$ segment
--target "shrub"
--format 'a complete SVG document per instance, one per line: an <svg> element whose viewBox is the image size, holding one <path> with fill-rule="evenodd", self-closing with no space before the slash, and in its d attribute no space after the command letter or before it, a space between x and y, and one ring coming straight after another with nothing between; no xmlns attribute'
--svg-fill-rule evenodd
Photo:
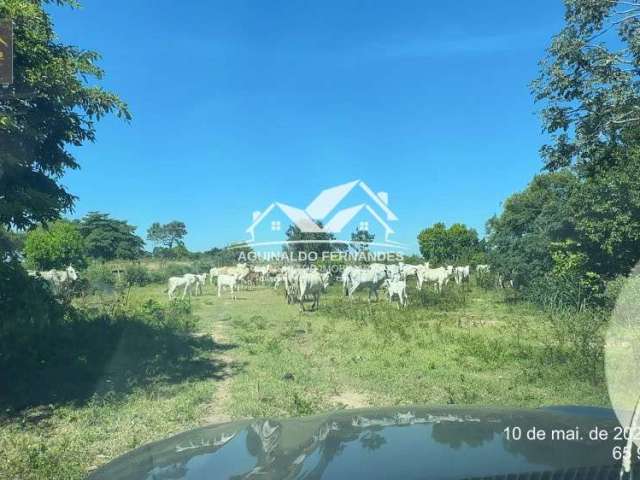
<svg viewBox="0 0 640 480"><path fill-rule="evenodd" d="M28 265L39 270L58 269L63 269L70 265L83 268L86 264L84 257L84 247L82 237L76 225L68 221L58 220L47 228L39 227L27 234L25 241L24 253Z"/></svg>
<svg viewBox="0 0 640 480"><path fill-rule="evenodd" d="M136 263L127 265L124 272L124 280L127 285L145 286L151 282L152 278L149 272L146 268L139 264Z"/></svg>
<svg viewBox="0 0 640 480"><path fill-rule="evenodd" d="M30 337L32 331L38 337L43 329L63 323L67 306L60 304L52 293L46 282L29 276L21 264L15 260L8 262L0 262L0 316L0 362L9 360L16 340L24 339Z"/></svg>
<svg viewBox="0 0 640 480"><path fill-rule="evenodd" d="M140 319L151 325L186 331L192 330L196 324L196 317L193 315L190 303L186 301L177 299L165 306L154 300L149 299L136 308L136 312Z"/></svg>

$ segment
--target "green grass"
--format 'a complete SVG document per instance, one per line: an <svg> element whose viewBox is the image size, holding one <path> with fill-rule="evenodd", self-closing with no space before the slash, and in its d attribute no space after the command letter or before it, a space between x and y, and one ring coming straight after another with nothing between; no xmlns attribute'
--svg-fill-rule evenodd
<svg viewBox="0 0 640 480"><path fill-rule="evenodd" d="M467 404L493 406L537 406L557 404L608 404L601 365L590 375L567 352L554 345L550 322L542 312L504 297L504 293L469 287L448 290L441 296L410 291L411 306L401 311L383 299L369 305L362 296L352 302L343 298L338 287L333 285L316 312L301 313L297 305L287 305L281 293L267 287L240 292L238 300L216 297L211 286L204 296L191 299L197 325L192 334L156 338L146 349L128 338L106 363L102 356L84 352L84 362L99 364L87 382L97 394L71 388L73 369L57 371L61 377L67 376L67 386L42 391L35 408L21 410L9 408L0 419L0 446L4 459L0 464L0 478L83 478L87 470L137 446L204 423L219 384L220 357L223 353L241 367L234 370L229 386L229 400L223 405L230 417L286 416L311 414L348 406L383 406L407 404ZM162 285L132 289L129 302L142 303L149 299L167 304ZM216 324L224 324L227 345L210 338ZM136 334L138 339L148 334L143 330Z"/></svg>
<svg viewBox="0 0 640 480"><path fill-rule="evenodd" d="M556 404L606 405L608 400L600 367L595 378L587 375L564 355L549 355L550 350L555 348L550 339L549 323L543 314L529 306L505 301L500 292L466 289L464 306L455 306L444 297L439 307L410 306L407 310L399 311L385 300L370 305L362 299L352 303L341 297L336 286L324 297L318 312L302 313L268 291L251 292L252 303L259 302L261 310L245 311L242 302L225 306L234 334L232 341L238 345L237 354L247 367L233 381L233 414L237 416L301 415L336 408L345 392L353 392L368 405L377 406L411 404L459 404L521 406L533 407ZM447 295L460 295L453 291Z"/></svg>

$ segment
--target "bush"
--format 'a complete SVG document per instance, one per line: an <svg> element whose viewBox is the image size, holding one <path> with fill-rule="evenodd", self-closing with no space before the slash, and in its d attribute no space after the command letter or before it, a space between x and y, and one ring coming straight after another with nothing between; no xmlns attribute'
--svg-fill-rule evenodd
<svg viewBox="0 0 640 480"><path fill-rule="evenodd" d="M127 265L124 272L124 280L127 285L144 286L152 282L152 277L147 269L141 265L136 263Z"/></svg>
<svg viewBox="0 0 640 480"><path fill-rule="evenodd" d="M186 331L192 330L196 324L196 319L192 312L190 303L186 301L177 299L173 301L167 306L161 304L155 300L149 299L137 307L136 311L140 319L144 320L147 324L157 326Z"/></svg>
<svg viewBox="0 0 640 480"><path fill-rule="evenodd" d="M547 310L553 334L550 339L553 344L548 346L555 355L566 355L577 376L589 378L595 382L604 364L605 330L607 323L608 315L605 311L598 309L592 309L578 310L566 308L552 308Z"/></svg>
<svg viewBox="0 0 640 480"><path fill-rule="evenodd" d="M28 233L25 240L24 254L28 265L38 270L63 269L70 265L83 268L85 264L83 239L76 225L67 221L59 220L51 224L48 228L40 227Z"/></svg>
<svg viewBox="0 0 640 480"><path fill-rule="evenodd" d="M11 322L0 321L0 395L0 407L4 413L7 406L16 411L27 406L70 401L87 400L93 395L113 389L123 392L150 382L167 381L174 376L209 375L210 366L197 357L200 347L211 341L184 334L194 328L196 320L188 303L177 301L165 306L151 300L137 304L127 304L127 294L108 296L107 300L82 308L59 304L44 292L22 287L24 294L14 302L7 304L5 292L0 292L0 309L11 308ZM37 287L40 282L18 274L28 284ZM5 279L6 272L0 269L1 280Z"/></svg>
<svg viewBox="0 0 640 480"><path fill-rule="evenodd" d="M459 286L450 281L448 285L444 286L441 292L436 292L431 284L427 284L418 292L418 301L421 306L435 307L441 310L454 310L463 307L467 304L468 296L468 286L465 284Z"/></svg>
<svg viewBox="0 0 640 480"><path fill-rule="evenodd" d="M24 327L37 332L48 326L58 324L64 320L65 308L57 301L46 282L29 276L23 266L17 260L8 262L0 262L0 313L0 358L5 358L10 349L2 340L8 336L22 335Z"/></svg>

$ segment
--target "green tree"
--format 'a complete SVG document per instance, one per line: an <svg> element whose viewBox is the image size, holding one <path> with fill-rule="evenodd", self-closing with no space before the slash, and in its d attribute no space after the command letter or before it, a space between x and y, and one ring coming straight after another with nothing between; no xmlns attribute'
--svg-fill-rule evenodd
<svg viewBox="0 0 640 480"><path fill-rule="evenodd" d="M353 242L350 246L358 253L364 253L369 251L369 244L375 240L375 235L367 230L358 229L351 234L351 242Z"/></svg>
<svg viewBox="0 0 640 480"><path fill-rule="evenodd" d="M551 252L552 243L575 238L575 227L569 203L572 194L579 181L575 175L568 170L558 172L536 175L524 191L514 194L505 201L503 211L499 216L492 217L487 223L487 244L490 260L493 270L514 279L518 285L526 285L551 271L554 264Z"/></svg>
<svg viewBox="0 0 640 480"><path fill-rule="evenodd" d="M25 258L28 265L39 270L56 269L63 269L68 266L83 267L85 264L83 239L76 224L63 220L58 220L46 227L39 227L29 232L26 237L24 249Z"/></svg>
<svg viewBox="0 0 640 480"><path fill-rule="evenodd" d="M147 231L147 239L157 245L160 245L171 250L176 244L182 244L183 240L187 233L186 225L182 222L178 221L173 221L167 224L161 224L156 222L151 225Z"/></svg>
<svg viewBox="0 0 640 480"><path fill-rule="evenodd" d="M640 147L635 147L627 152L613 165L595 175L583 179L573 191L570 200L570 206L581 249L588 257L587 263L589 270L610 278L620 274L627 275L640 259Z"/></svg>
<svg viewBox="0 0 640 480"><path fill-rule="evenodd" d="M444 223L440 222L421 231L418 236L418 242L420 251L423 257L433 265L442 264L458 264L469 263L477 261L478 255L482 253L482 248L477 233L474 229L466 227L464 224L457 223L448 228Z"/></svg>
<svg viewBox="0 0 640 480"><path fill-rule="evenodd" d="M565 26L553 39L541 66L540 75L531 86L537 101L543 102L542 117L543 129L551 135L553 142L542 147L541 152L548 169L553 170L575 164L583 173L593 174L596 167L606 166L614 160L611 153L623 147L629 130L637 130L640 123L640 3L636 1L592 0L565 0Z"/></svg>
<svg viewBox="0 0 640 480"><path fill-rule="evenodd" d="M112 112L128 120L130 116L127 107L117 96L102 89L97 83L103 76L103 72L97 65L98 53L59 43L53 28L51 18L44 7L47 2L74 7L78 4L73 0L12 0L0 2L0 18L11 18L15 26L15 83L0 93L0 190L0 225L11 226L22 229L57 218L73 205L74 197L59 182L66 169L75 169L79 166L68 146L76 147L95 140L95 121Z"/></svg>
<svg viewBox="0 0 640 480"><path fill-rule="evenodd" d="M533 83L533 92L537 100L543 102L542 115L543 129L551 135L552 141L541 149L546 168L553 171L571 166L580 180L572 188L568 208L563 209L575 224L575 248L586 255L585 268L606 278L627 273L640 258L640 183L638 176L640 163L640 1L586 0L565 0L565 26L553 40L541 65L540 75Z"/></svg>
<svg viewBox="0 0 640 480"><path fill-rule="evenodd" d="M136 227L130 225L125 221L110 218L109 214L94 212L90 212L78 224L80 232L83 238L86 252L89 257L103 260L122 259L132 260L139 258L143 252L144 241L135 234Z"/></svg>

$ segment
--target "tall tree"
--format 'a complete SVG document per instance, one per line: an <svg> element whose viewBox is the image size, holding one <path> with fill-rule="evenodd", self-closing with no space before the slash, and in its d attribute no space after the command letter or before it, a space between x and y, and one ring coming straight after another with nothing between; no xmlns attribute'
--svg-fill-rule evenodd
<svg viewBox="0 0 640 480"><path fill-rule="evenodd" d="M13 0L0 2L0 17L13 19L15 33L14 84L0 92L0 189L0 225L25 228L54 219L73 205L74 197L59 181L66 169L76 169L80 166L68 147L76 147L95 140L95 122L110 112L128 120L130 116L127 107L117 96L102 89L96 82L104 76L97 64L99 57L98 53L59 43L55 34L50 16L45 9L45 4L52 3L74 7L78 5L75 0Z"/></svg>
<svg viewBox="0 0 640 480"><path fill-rule="evenodd" d="M541 66L540 76L533 82L532 89L536 99L543 103L542 113L543 129L553 137L551 143L542 147L541 152L548 169L553 170L575 164L583 173L590 175L597 172L597 168L611 164L616 158L612 153L627 145L627 131L637 130L640 121L640 0L565 0L565 27L554 37Z"/></svg>
<svg viewBox="0 0 640 480"><path fill-rule="evenodd" d="M523 192L516 193L505 201L503 211L499 216L495 216L487 222L487 241L491 265L496 272L506 274L520 285L525 285L536 279L541 278L554 267L551 251L552 244L575 238L575 227L569 203L573 191L578 184L578 179L570 171L563 171L537 175Z"/></svg>
<svg viewBox="0 0 640 480"><path fill-rule="evenodd" d="M360 253L364 253L369 251L369 244L373 242L375 238L375 234L363 229L358 229L351 234L351 246L356 252Z"/></svg>
<svg viewBox="0 0 640 480"><path fill-rule="evenodd" d="M448 229L444 223L440 222L421 231L418 236L418 242L420 251L424 258L434 265L448 263L458 264L475 262L482 249L477 233L474 229L466 227L464 224L458 223L451 225Z"/></svg>
<svg viewBox="0 0 640 480"><path fill-rule="evenodd" d="M541 149L547 170L556 170L571 166L580 180L572 189L570 208L577 235L574 247L586 255L589 270L607 277L628 273L633 265L640 260L640 184L637 179L640 160L640 0L565 0L565 26L553 40L541 67L540 75L533 85L534 95L543 105L542 113L543 129L552 135L552 141Z"/></svg>
<svg viewBox="0 0 640 480"><path fill-rule="evenodd" d="M157 222L153 223L147 230L147 239L157 245L161 245L171 250L176 244L182 244L183 240L187 233L186 225L182 222L178 221L173 221L167 224L161 224Z"/></svg>
<svg viewBox="0 0 640 480"><path fill-rule="evenodd" d="M79 230L84 240L85 249L88 256L102 260L123 259L136 259L142 256L144 241L135 234L136 227L130 225L125 221L110 218L109 214L94 212L89 212L79 223Z"/></svg>
<svg viewBox="0 0 640 480"><path fill-rule="evenodd" d="M611 167L601 171L596 175L584 178L572 193L569 204L577 233L580 249L588 258L587 265L590 270L609 278L619 274L627 275L640 259L640 147L633 147Z"/></svg>

